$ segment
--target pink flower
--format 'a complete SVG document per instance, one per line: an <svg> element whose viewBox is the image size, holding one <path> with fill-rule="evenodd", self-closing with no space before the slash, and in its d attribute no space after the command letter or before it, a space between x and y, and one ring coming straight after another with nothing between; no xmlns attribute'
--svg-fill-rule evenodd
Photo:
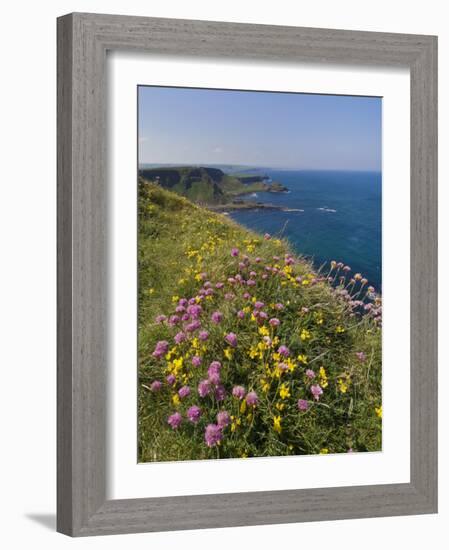
<svg viewBox="0 0 449 550"><path fill-rule="evenodd" d="M225 338L226 342L233 347L236 347L237 345L237 337L235 333L231 332L225 336Z"/></svg>
<svg viewBox="0 0 449 550"><path fill-rule="evenodd" d="M171 426L173 430L176 430L180 425L182 421L182 418L181 413L177 412L169 416L167 421L170 426Z"/></svg>
<svg viewBox="0 0 449 550"><path fill-rule="evenodd" d="M169 385L173 385L176 381L176 379L175 375L171 374L169 374L166 378L166 380Z"/></svg>
<svg viewBox="0 0 449 550"><path fill-rule="evenodd" d="M282 303L279 303L275 304L275 309L277 309L279 311L284 309L284 305Z"/></svg>
<svg viewBox="0 0 449 550"><path fill-rule="evenodd" d="M297 403L297 406L300 411L304 411L308 410L309 406L309 405L308 401L303 399L299 399Z"/></svg>
<svg viewBox="0 0 449 550"><path fill-rule="evenodd" d="M159 358L166 354L169 348L169 345L167 341L163 340L164 341L158 341L152 354L154 358Z"/></svg>
<svg viewBox="0 0 449 550"><path fill-rule="evenodd" d="M153 381L150 387L150 388L152 392L156 392L160 390L162 387L162 383L158 380L154 380L156 381Z"/></svg>
<svg viewBox="0 0 449 550"><path fill-rule="evenodd" d="M233 257L237 257L239 254L239 249L237 248L232 248L231 251L231 256Z"/></svg>
<svg viewBox="0 0 449 550"><path fill-rule="evenodd" d="M222 321L223 317L223 314L220 312L218 311L214 311L211 316L211 320L213 323L218 324Z"/></svg>
<svg viewBox="0 0 449 550"><path fill-rule="evenodd" d="M366 361L366 354L363 352L356 352L356 355L360 362L362 362L362 363Z"/></svg>
<svg viewBox="0 0 449 550"><path fill-rule="evenodd" d="M205 430L205 442L208 447L212 447L217 445L222 439L222 432L221 427L215 424L209 424Z"/></svg>
<svg viewBox="0 0 449 550"><path fill-rule="evenodd" d="M175 335L174 340L176 344L179 344L185 341L186 340L186 336L184 332L180 331Z"/></svg>
<svg viewBox="0 0 449 550"><path fill-rule="evenodd" d="M254 305L255 308L260 310L260 309L264 308L265 304L264 303L260 301L256 301Z"/></svg>
<svg viewBox="0 0 449 550"><path fill-rule="evenodd" d="M206 331L204 330L199 332L198 337L201 341L206 341L209 337L209 333Z"/></svg>
<svg viewBox="0 0 449 550"><path fill-rule="evenodd" d="M216 386L214 394L216 401L218 401L219 402L224 400L226 396L226 391L224 385L220 383Z"/></svg>
<svg viewBox="0 0 449 550"><path fill-rule="evenodd" d="M196 304L189 305L187 309L187 311L191 316L193 319L197 319L200 315L202 311L202 309L201 305L194 303Z"/></svg>
<svg viewBox="0 0 449 550"><path fill-rule="evenodd" d="M230 416L228 412L226 411L221 411L217 414L217 418L216 416L218 426L223 427L221 428L228 426L230 422Z"/></svg>
<svg viewBox="0 0 449 550"><path fill-rule="evenodd" d="M265 233L264 235L264 239L266 240L270 240L271 239L271 235L269 233Z"/></svg>
<svg viewBox="0 0 449 550"><path fill-rule="evenodd" d="M308 378L311 379L315 378L315 372L311 369L307 369L305 373Z"/></svg>
<svg viewBox="0 0 449 550"><path fill-rule="evenodd" d="M232 395L235 397L240 400L244 398L245 394L245 388L242 386L234 386L234 387L232 390Z"/></svg>
<svg viewBox="0 0 449 550"><path fill-rule="evenodd" d="M245 292L243 295L243 297L245 300L249 300L251 298L251 294L249 292Z"/></svg>
<svg viewBox="0 0 449 550"><path fill-rule="evenodd" d="M258 397L256 393L257 392L251 391L246 396L246 402L248 406L252 406L255 407L258 403Z"/></svg>
<svg viewBox="0 0 449 550"><path fill-rule="evenodd" d="M191 391L189 387L190 386L184 386L179 389L178 394L181 399L183 399L188 396L189 396Z"/></svg>
<svg viewBox="0 0 449 550"><path fill-rule="evenodd" d="M281 355L285 357L289 357L290 353L290 351L287 346L283 345L281 345L278 349L278 353Z"/></svg>
<svg viewBox="0 0 449 550"><path fill-rule="evenodd" d="M224 283L222 282L217 282L215 286L217 290L218 289L222 289L224 287Z"/></svg>
<svg viewBox="0 0 449 550"><path fill-rule="evenodd" d="M167 319L168 318L164 315L159 315L155 318L155 322L158 324L160 324L166 321Z"/></svg>
<svg viewBox="0 0 449 550"><path fill-rule="evenodd" d="M199 396L203 398L211 392L211 385L209 381L210 380L203 380L199 382L198 387L198 392Z"/></svg>
<svg viewBox="0 0 449 550"><path fill-rule="evenodd" d="M276 327L280 325L280 323L279 319L275 318L271 318L269 321L269 323L272 327Z"/></svg>
<svg viewBox="0 0 449 550"><path fill-rule="evenodd" d="M199 406L193 405L187 411L187 417L189 421L195 424L198 422L201 416L201 410Z"/></svg>
<svg viewBox="0 0 449 550"><path fill-rule="evenodd" d="M188 321L190 319L190 315L187 313L186 313L181 316L181 320L184 322Z"/></svg>
<svg viewBox="0 0 449 550"><path fill-rule="evenodd" d="M186 332L193 332L197 330L201 327L201 322L197 319L196 319L187 325L185 327Z"/></svg>
<svg viewBox="0 0 449 550"><path fill-rule="evenodd" d="M220 374L221 364L217 361L213 361L215 362L212 362L208 369L208 378L211 383L216 386L220 383Z"/></svg>
<svg viewBox="0 0 449 550"><path fill-rule="evenodd" d="M316 384L317 385L312 385L310 389L312 394L313 395L315 400L318 401L323 393L323 391L320 385Z"/></svg>
<svg viewBox="0 0 449 550"><path fill-rule="evenodd" d="M202 361L201 357L196 355L192 357L192 365L196 367L199 367L201 365Z"/></svg>
<svg viewBox="0 0 449 550"><path fill-rule="evenodd" d="M183 306L187 306L188 302L188 300L184 298L181 298L180 300L179 298L178 305Z"/></svg>
<svg viewBox="0 0 449 550"><path fill-rule="evenodd" d="M244 319L245 315L244 311L241 310L237 312L237 317L240 319Z"/></svg>

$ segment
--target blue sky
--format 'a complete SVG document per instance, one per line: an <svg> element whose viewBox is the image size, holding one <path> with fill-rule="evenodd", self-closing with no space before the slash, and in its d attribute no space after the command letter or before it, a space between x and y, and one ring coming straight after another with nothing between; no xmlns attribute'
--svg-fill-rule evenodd
<svg viewBox="0 0 449 550"><path fill-rule="evenodd" d="M139 91L139 163L184 164L230 164L297 169L328 169L381 171L381 98L367 97L267 92L252 92L140 86Z"/></svg>

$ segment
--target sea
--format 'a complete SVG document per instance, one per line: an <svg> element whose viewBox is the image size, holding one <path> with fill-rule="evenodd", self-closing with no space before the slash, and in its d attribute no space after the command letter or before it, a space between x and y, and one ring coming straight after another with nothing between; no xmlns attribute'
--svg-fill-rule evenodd
<svg viewBox="0 0 449 550"><path fill-rule="evenodd" d="M333 260L340 261L351 267L353 273L360 272L379 293L382 289L382 182L381 173L375 172L335 171L305 171L275 170L265 172L273 180L285 185L289 191L284 193L273 193L261 192L243 197L246 200L267 203L286 208L288 211L262 209L234 211L228 213L235 221L253 230L288 239L295 252L311 260L317 269Z"/></svg>

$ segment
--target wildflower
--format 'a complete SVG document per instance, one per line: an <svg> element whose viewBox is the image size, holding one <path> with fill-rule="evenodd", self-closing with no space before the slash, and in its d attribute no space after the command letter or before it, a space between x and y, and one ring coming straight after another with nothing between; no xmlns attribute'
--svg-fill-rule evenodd
<svg viewBox="0 0 449 550"><path fill-rule="evenodd" d="M338 334L346 332L345 331L345 329L339 325L336 328L335 332Z"/></svg>
<svg viewBox="0 0 449 550"><path fill-rule="evenodd" d="M297 358L299 362L304 363L302 364L307 364L308 360L306 355L302 354L299 354Z"/></svg>
<svg viewBox="0 0 449 550"><path fill-rule="evenodd" d="M311 336L310 332L306 329L302 329L300 336L301 340L304 341L305 341L311 338Z"/></svg>
<svg viewBox="0 0 449 550"><path fill-rule="evenodd" d="M338 388L341 393L346 393L348 388L348 386L346 382L341 378L339 378L337 384L338 382Z"/></svg>
<svg viewBox="0 0 449 550"><path fill-rule="evenodd" d="M252 279L250 279L246 281L247 286L255 286L256 284L256 282Z"/></svg>
<svg viewBox="0 0 449 550"><path fill-rule="evenodd" d="M180 331L175 335L174 340L176 344L179 344L185 341L186 340L186 336L184 332Z"/></svg>
<svg viewBox="0 0 449 550"><path fill-rule="evenodd" d="M313 396L316 401L319 401L320 397L323 393L323 391L320 385L316 384L317 385L312 385L310 389Z"/></svg>
<svg viewBox="0 0 449 550"><path fill-rule="evenodd" d="M265 304L263 302L257 301L254 304L254 306L255 308L260 310L260 309L264 308Z"/></svg>
<svg viewBox="0 0 449 550"><path fill-rule="evenodd" d="M197 304L193 304L188 306L187 311L191 316L193 319L197 319L200 315L202 313L202 309L201 305Z"/></svg>
<svg viewBox="0 0 449 550"><path fill-rule="evenodd" d="M289 357L290 353L290 351L287 346L283 345L281 345L278 349L278 353L281 355L285 357Z"/></svg>
<svg viewBox="0 0 449 550"><path fill-rule="evenodd" d="M273 428L275 432L281 433L282 429L281 424L281 416L277 416L273 417Z"/></svg>
<svg viewBox="0 0 449 550"><path fill-rule="evenodd" d="M276 327L280 325L280 323L279 319L275 318L271 318L269 321L269 323L272 327Z"/></svg>
<svg viewBox="0 0 449 550"><path fill-rule="evenodd" d="M181 316L181 320L184 322L188 321L190 319L190 315L187 313L186 313Z"/></svg>
<svg viewBox="0 0 449 550"><path fill-rule="evenodd" d="M229 348L225 348L223 352L226 359L231 360L233 355L233 349L228 347Z"/></svg>
<svg viewBox="0 0 449 550"><path fill-rule="evenodd" d="M243 297L246 301L247 300L251 299L251 294L249 292L245 292L243 295Z"/></svg>
<svg viewBox="0 0 449 550"><path fill-rule="evenodd" d="M311 369L307 369L305 373L308 378L311 379L315 378L315 372Z"/></svg>
<svg viewBox="0 0 449 550"><path fill-rule="evenodd" d="M276 303L274 307L276 309L279 311L284 309L284 305L281 303Z"/></svg>
<svg viewBox="0 0 449 550"><path fill-rule="evenodd" d="M166 354L169 348L169 345L167 341L163 340L164 341L158 341L152 354L154 358L159 358Z"/></svg>
<svg viewBox="0 0 449 550"><path fill-rule="evenodd" d="M232 390L232 395L235 397L240 400L244 398L245 394L245 388L242 386L234 386L234 387Z"/></svg>
<svg viewBox="0 0 449 550"><path fill-rule="evenodd" d="M326 372L324 368L325 367L320 367L319 371L320 383L320 384L322 388L326 388L328 385L328 381Z"/></svg>
<svg viewBox="0 0 449 550"><path fill-rule="evenodd" d="M218 401L219 402L224 400L226 397L226 392L225 388L223 384L218 384L215 389L214 396L217 402Z"/></svg>
<svg viewBox="0 0 449 550"><path fill-rule="evenodd" d="M363 351L361 352L356 352L356 355L360 362L362 362L362 363L366 361L366 355Z"/></svg>
<svg viewBox="0 0 449 550"><path fill-rule="evenodd" d="M222 439L222 432L221 427L215 424L209 424L205 430L205 442L208 447L212 447L219 444Z"/></svg>
<svg viewBox="0 0 449 550"><path fill-rule="evenodd" d="M201 365L202 361L201 357L197 355L194 355L192 358L192 365L196 367L199 367Z"/></svg>
<svg viewBox="0 0 449 550"><path fill-rule="evenodd" d="M218 311L216 311L212 313L211 317L211 321L216 324L218 324L222 321L223 317L222 313Z"/></svg>
<svg viewBox="0 0 449 550"><path fill-rule="evenodd" d="M201 341L205 341L209 338L209 334L208 331L204 330L199 332L198 337Z"/></svg>
<svg viewBox="0 0 449 550"><path fill-rule="evenodd" d="M234 299L235 298L235 294L231 292L229 292L224 295L225 300L230 301Z"/></svg>
<svg viewBox="0 0 449 550"><path fill-rule="evenodd" d="M269 331L267 327L263 325L259 327L258 331L261 336L267 336L269 335Z"/></svg>
<svg viewBox="0 0 449 550"><path fill-rule="evenodd" d="M152 392L156 392L160 390L162 387L162 383L158 380L154 380L156 381L153 381L150 387L150 388Z"/></svg>
<svg viewBox="0 0 449 550"><path fill-rule="evenodd" d="M166 380L169 385L173 385L176 381L176 379L175 375L171 374L169 374L166 378Z"/></svg>
<svg viewBox="0 0 449 550"><path fill-rule="evenodd" d="M226 342L233 347L236 347L237 345L237 337L235 333L231 332L225 336L225 338Z"/></svg>
<svg viewBox="0 0 449 550"><path fill-rule="evenodd" d="M244 319L245 315L245 312L241 310L237 312L237 317L240 319Z"/></svg>
<svg viewBox="0 0 449 550"><path fill-rule="evenodd" d="M198 422L201 416L201 410L199 406L193 405L187 411L187 417L189 421L195 424Z"/></svg>
<svg viewBox="0 0 449 550"><path fill-rule="evenodd" d="M329 453L329 449L327 448L322 448L319 453L320 454L324 455Z"/></svg>
<svg viewBox="0 0 449 550"><path fill-rule="evenodd" d="M203 380L199 382L198 387L198 392L199 396L203 398L211 392L211 385L209 381L210 380Z"/></svg>
<svg viewBox="0 0 449 550"><path fill-rule="evenodd" d="M201 327L201 322L197 319L185 326L186 333L187 332L193 332Z"/></svg>
<svg viewBox="0 0 449 550"><path fill-rule="evenodd" d="M155 318L155 322L158 324L160 324L166 321L167 319L168 318L164 315L159 315Z"/></svg>
<svg viewBox="0 0 449 550"><path fill-rule="evenodd" d="M211 365L208 370L208 379L210 383L216 386L220 383L220 371L218 368L214 367Z"/></svg>
<svg viewBox="0 0 449 550"><path fill-rule="evenodd" d="M222 289L224 287L224 283L222 282L217 282L215 286L217 290L218 289Z"/></svg>
<svg viewBox="0 0 449 550"><path fill-rule="evenodd" d="M376 407L375 410L376 415L380 418L382 418L382 406L378 407Z"/></svg>
<svg viewBox="0 0 449 550"><path fill-rule="evenodd" d="M178 394L174 394L172 397L172 401L174 406L178 407L180 403L180 398Z"/></svg>
<svg viewBox="0 0 449 550"><path fill-rule="evenodd" d="M285 384L281 384L280 388L280 392L279 392L281 399L285 399L289 397L290 397L290 393L289 389Z"/></svg>
<svg viewBox="0 0 449 550"><path fill-rule="evenodd" d="M258 397L256 393L257 392L251 391L246 396L246 400L245 400L247 405L255 407L258 403Z"/></svg>
<svg viewBox="0 0 449 550"><path fill-rule="evenodd" d="M178 392L179 397L182 399L189 396L191 391L189 386L184 386L180 388Z"/></svg>
<svg viewBox="0 0 449 550"><path fill-rule="evenodd" d="M271 239L271 235L269 233L265 233L264 235L264 239L266 240L270 240Z"/></svg>
<svg viewBox="0 0 449 550"><path fill-rule="evenodd" d="M221 411L217 414L217 418L216 416L218 426L223 427L221 428L228 426L231 420L230 417L229 413L226 411Z"/></svg>
<svg viewBox="0 0 449 550"><path fill-rule="evenodd" d="M187 309L183 306L179 305L175 308L175 312L178 313L182 313Z"/></svg>
<svg viewBox="0 0 449 550"><path fill-rule="evenodd" d="M239 254L239 249L237 248L232 248L231 251L231 256L233 257L237 257Z"/></svg>
<svg viewBox="0 0 449 550"><path fill-rule="evenodd" d="M303 399L299 399L297 403L297 406L300 411L307 411L309 407L309 405L308 401Z"/></svg>
<svg viewBox="0 0 449 550"><path fill-rule="evenodd" d="M182 421L182 415L178 412L176 412L169 416L167 421L170 426L171 426L173 430L176 430L180 425Z"/></svg>

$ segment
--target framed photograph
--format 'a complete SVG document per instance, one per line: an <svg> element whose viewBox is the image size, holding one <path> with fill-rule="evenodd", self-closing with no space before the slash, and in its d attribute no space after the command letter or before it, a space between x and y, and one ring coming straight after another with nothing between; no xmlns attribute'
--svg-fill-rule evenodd
<svg viewBox="0 0 449 550"><path fill-rule="evenodd" d="M430 513L437 509L437 38L425 36L72 13L58 19L58 531L73 536L220 527Z"/></svg>

